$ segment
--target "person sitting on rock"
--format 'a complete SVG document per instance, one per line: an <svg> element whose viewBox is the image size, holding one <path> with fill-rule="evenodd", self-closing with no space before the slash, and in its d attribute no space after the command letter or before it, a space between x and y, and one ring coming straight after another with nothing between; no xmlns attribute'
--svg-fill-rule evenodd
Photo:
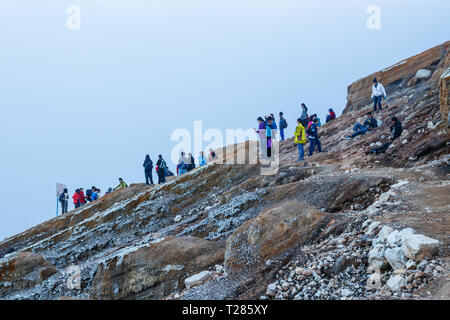
<svg viewBox="0 0 450 320"><path fill-rule="evenodd" d="M326 123L330 122L330 121L335 119L336 117L335 113L331 107L329 110L329 113L326 117Z"/></svg>
<svg viewBox="0 0 450 320"><path fill-rule="evenodd" d="M363 125L356 123L353 128L353 132L351 136L344 137L344 139L350 140L359 135L365 134L368 131L370 131L378 127L378 123L376 119L373 117L372 112L368 112L367 114L367 118Z"/></svg>
<svg viewBox="0 0 450 320"><path fill-rule="evenodd" d="M384 87L380 82L379 84L376 78L374 78L373 82L371 99L372 97L374 104L374 112L378 111L377 110L377 105L378 107L381 112L382 108L381 102L383 98L386 99L386 92Z"/></svg>
<svg viewBox="0 0 450 320"><path fill-rule="evenodd" d="M397 118L398 117L392 117L391 120L390 130L391 134L387 143L384 144L378 148L370 149L371 153L380 154L378 153L383 153L387 150L394 140L401 136L403 129L401 123Z"/></svg>

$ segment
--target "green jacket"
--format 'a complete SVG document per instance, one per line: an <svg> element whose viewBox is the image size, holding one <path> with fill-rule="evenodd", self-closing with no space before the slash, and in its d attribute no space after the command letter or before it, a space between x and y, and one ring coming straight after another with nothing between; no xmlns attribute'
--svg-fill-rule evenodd
<svg viewBox="0 0 450 320"><path fill-rule="evenodd" d="M126 183L123 181L118 185L118 186L113 189L115 190L121 188L126 188L128 187Z"/></svg>

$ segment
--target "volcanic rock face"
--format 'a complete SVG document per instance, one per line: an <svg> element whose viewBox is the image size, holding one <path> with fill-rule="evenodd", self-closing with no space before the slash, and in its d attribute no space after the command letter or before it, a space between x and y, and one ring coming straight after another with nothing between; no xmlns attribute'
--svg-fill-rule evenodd
<svg viewBox="0 0 450 320"><path fill-rule="evenodd" d="M0 242L0 299L9 299L322 299L449 298L450 289L444 280L449 271L450 200L448 131L444 120L448 107L448 71L450 60L446 43L358 81L348 88L348 104L342 116L321 127L319 131L324 151L298 163L296 146L292 137L280 143L280 165L273 175L262 175L260 164L235 165L231 159L255 151L248 142L216 152L217 160L159 186L133 185L104 196L94 202ZM385 85L388 96L382 111L374 115L381 124L377 129L351 140L343 140L356 122L362 123L372 106L370 99L372 80L375 76ZM405 129L384 154L371 155L368 149L385 143L389 136L389 118L397 115Z"/></svg>

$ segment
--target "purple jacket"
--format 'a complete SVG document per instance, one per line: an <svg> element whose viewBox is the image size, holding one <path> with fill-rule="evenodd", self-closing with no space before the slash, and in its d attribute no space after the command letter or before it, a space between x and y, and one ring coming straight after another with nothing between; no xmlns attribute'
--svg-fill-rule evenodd
<svg viewBox="0 0 450 320"><path fill-rule="evenodd" d="M266 126L265 122L261 122L259 123L259 127L257 131L257 132L259 135L260 139L264 139L266 136L266 131L265 133Z"/></svg>

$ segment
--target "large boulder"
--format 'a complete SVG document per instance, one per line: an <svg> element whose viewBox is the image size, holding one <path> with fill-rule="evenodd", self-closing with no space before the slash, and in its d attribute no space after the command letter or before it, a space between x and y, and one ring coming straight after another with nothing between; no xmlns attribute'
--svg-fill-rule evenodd
<svg viewBox="0 0 450 320"><path fill-rule="evenodd" d="M389 264L385 256L385 246L381 244L377 244L369 251L368 258L368 269L371 271L375 271L379 273L387 268L388 268Z"/></svg>
<svg viewBox="0 0 450 320"><path fill-rule="evenodd" d="M403 252L407 258L412 259L416 261L420 261L427 257L432 256L437 250L439 245L439 241L425 236L421 234L411 234L403 238L403 243L402 248Z"/></svg>
<svg viewBox="0 0 450 320"><path fill-rule="evenodd" d="M42 282L51 276L57 273L58 271L51 263L44 259L43 255L26 251L24 251L19 253L14 257L0 264L0 289L0 295L13 291L20 290L32 287Z"/></svg>
<svg viewBox="0 0 450 320"><path fill-rule="evenodd" d="M330 221L330 215L320 211L316 208L308 204L295 201L287 201L276 206L268 208L262 211L257 217L246 222L237 229L227 240L225 256L225 267L229 270L251 269L256 268L277 257L287 256L301 245L316 238L320 233L321 229Z"/></svg>
<svg viewBox="0 0 450 320"><path fill-rule="evenodd" d="M223 262L224 252L223 244L194 237L173 237L142 247L134 251L130 249L131 253L125 253L121 256L115 256L100 264L96 273L91 290L92 298L103 299L158 299L178 290L182 291L185 279L203 270Z"/></svg>
<svg viewBox="0 0 450 320"><path fill-rule="evenodd" d="M392 269L396 270L401 269L405 269L407 261L406 260L403 252L401 248L397 247L398 248L389 248L385 250L385 257L386 259L389 263L392 268Z"/></svg>

